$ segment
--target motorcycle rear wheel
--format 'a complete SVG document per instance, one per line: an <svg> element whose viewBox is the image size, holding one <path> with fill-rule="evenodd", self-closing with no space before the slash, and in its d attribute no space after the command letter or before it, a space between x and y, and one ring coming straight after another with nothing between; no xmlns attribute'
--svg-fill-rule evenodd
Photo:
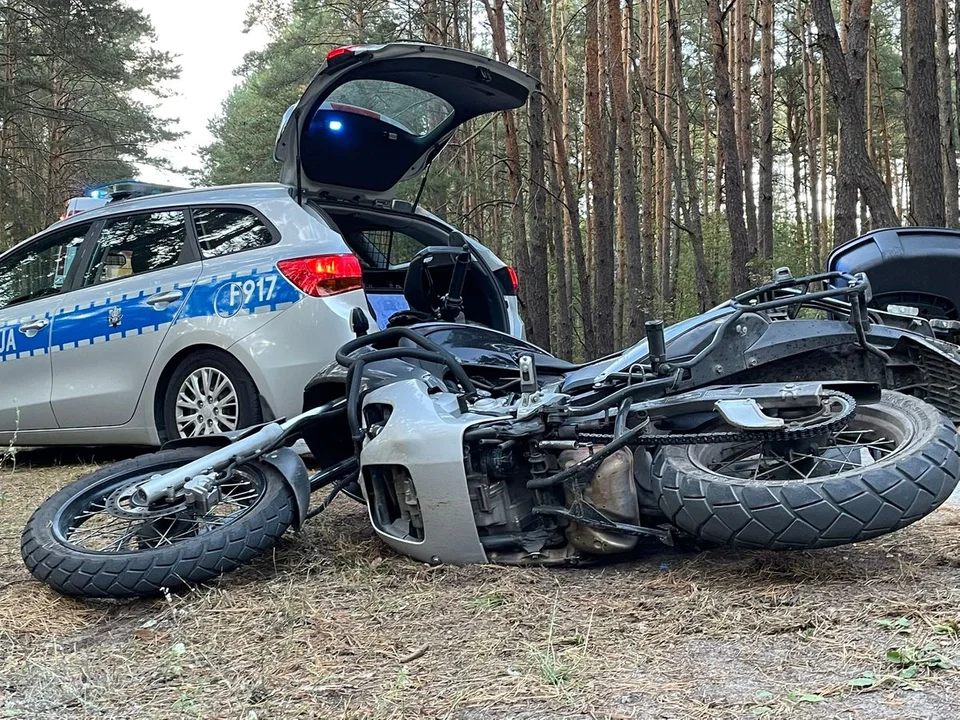
<svg viewBox="0 0 960 720"><path fill-rule="evenodd" d="M870 539L899 529L929 514L948 498L960 478L960 437L950 421L932 406L916 398L885 390L879 403L858 407L847 428L811 447L755 443L663 447L654 458L653 491L662 512L677 527L705 541L741 547L781 550L831 547Z"/></svg>
<svg viewBox="0 0 960 720"><path fill-rule="evenodd" d="M128 501L133 486L153 475L179 467L209 452L209 448L177 448L122 461L81 477L46 500L30 518L21 537L21 554L32 575L64 594L86 597L113 598L154 595L210 580L247 562L271 546L294 523L295 501L288 484L272 466L253 461L237 468L229 480L221 486L222 500L203 515L185 506L183 502L141 509Z"/></svg>

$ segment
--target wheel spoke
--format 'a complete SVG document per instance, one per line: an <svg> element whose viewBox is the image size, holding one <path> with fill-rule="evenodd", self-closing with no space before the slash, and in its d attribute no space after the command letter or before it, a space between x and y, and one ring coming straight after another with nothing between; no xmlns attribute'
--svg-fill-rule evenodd
<svg viewBox="0 0 960 720"><path fill-rule="evenodd" d="M199 407L198 402L194 399L187 398L185 392L182 390L178 397L176 404L178 408L180 407L187 408L195 412L199 412Z"/></svg>
<svg viewBox="0 0 960 720"><path fill-rule="evenodd" d="M728 459L719 466L711 469L715 471L723 470L736 462L745 460L750 457L751 452L759 451L761 448L760 442L755 444L747 445L746 449L739 453L734 452L731 458Z"/></svg>
<svg viewBox="0 0 960 720"><path fill-rule="evenodd" d="M68 541L76 544L88 541L93 538L100 537L111 538L123 533L123 528L129 527L131 520L117 519L97 527L90 528L78 535L76 531L78 528L68 534Z"/></svg>
<svg viewBox="0 0 960 720"><path fill-rule="evenodd" d="M198 400L203 400L204 394L199 384L198 379L196 375L192 375L188 378L188 382L193 393Z"/></svg>
<svg viewBox="0 0 960 720"><path fill-rule="evenodd" d="M222 374L217 373L213 386L210 391L210 397L219 401L221 393L225 387L229 388L229 380Z"/></svg>
<svg viewBox="0 0 960 720"><path fill-rule="evenodd" d="M263 493L262 480L241 467L221 486L222 499L203 515L193 514L182 498L174 503L157 507L140 508L130 501L136 485L152 474L128 479L123 484L104 487L99 495L95 494L72 512L58 531L65 542L82 547L89 551L108 554L122 552L141 551L174 545L196 536L198 532L210 532L234 522L249 512ZM192 417L184 428L193 434L202 431L205 425Z"/></svg>

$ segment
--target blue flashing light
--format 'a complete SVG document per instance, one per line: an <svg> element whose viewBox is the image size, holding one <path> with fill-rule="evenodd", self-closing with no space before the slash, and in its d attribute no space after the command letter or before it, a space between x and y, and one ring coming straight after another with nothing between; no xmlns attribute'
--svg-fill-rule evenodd
<svg viewBox="0 0 960 720"><path fill-rule="evenodd" d="M89 196L95 199L105 199L109 196L106 190L101 189L98 189L90 191Z"/></svg>
<svg viewBox="0 0 960 720"><path fill-rule="evenodd" d="M337 132L341 131L343 127L343 123L339 120L330 120L327 125L329 130L334 131L332 132Z"/></svg>

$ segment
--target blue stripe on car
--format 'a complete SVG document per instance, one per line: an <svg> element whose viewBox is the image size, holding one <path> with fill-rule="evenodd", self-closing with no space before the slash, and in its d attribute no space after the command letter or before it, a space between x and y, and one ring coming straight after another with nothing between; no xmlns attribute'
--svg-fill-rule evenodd
<svg viewBox="0 0 960 720"><path fill-rule="evenodd" d="M64 351L84 346L162 330L172 324L193 318L210 316L231 317L241 314L271 313L285 309L302 298L303 294L271 266L266 272L256 269L241 271L226 275L201 278L197 283L177 283L165 286L155 286L136 293L126 293L115 299L107 298L82 305L62 306L56 312L16 319L0 326L0 362L47 353L48 347L54 351ZM159 310L145 302L146 298L158 293L178 289L184 291L184 299ZM45 328L32 337L18 331L19 325L42 317L52 321L52 328ZM104 307L117 307L122 313L120 324L112 329L102 322ZM216 304L218 293L230 301L218 311ZM95 310L98 319L95 324L89 321Z"/></svg>

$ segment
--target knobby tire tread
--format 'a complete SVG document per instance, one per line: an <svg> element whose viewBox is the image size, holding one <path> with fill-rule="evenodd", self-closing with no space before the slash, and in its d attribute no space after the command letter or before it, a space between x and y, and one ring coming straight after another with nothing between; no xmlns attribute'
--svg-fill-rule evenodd
<svg viewBox="0 0 960 720"><path fill-rule="evenodd" d="M867 540L899 529L931 513L950 496L960 476L960 437L948 417L918 399L885 390L882 400L913 419L918 439L895 462L839 475L829 475L802 482L756 482L724 478L699 469L684 459L685 448L664 448L655 457L653 490L660 509L673 525L707 542L757 549L790 550L828 547Z"/></svg>
<svg viewBox="0 0 960 720"><path fill-rule="evenodd" d="M81 550L63 543L52 531L52 521L58 509L70 496L71 491L82 483L92 484L120 465L125 465L127 470L149 467L158 455L188 452L184 463L195 457L195 449L177 449L140 457L101 469L80 478L48 499L30 518L21 536L21 554L28 569L37 578L63 594L94 598L117 598L157 595L213 579L248 562L273 545L294 522L295 504L292 493L281 477L267 477L268 488L255 508L232 523L203 537L148 551L110 554Z"/></svg>

